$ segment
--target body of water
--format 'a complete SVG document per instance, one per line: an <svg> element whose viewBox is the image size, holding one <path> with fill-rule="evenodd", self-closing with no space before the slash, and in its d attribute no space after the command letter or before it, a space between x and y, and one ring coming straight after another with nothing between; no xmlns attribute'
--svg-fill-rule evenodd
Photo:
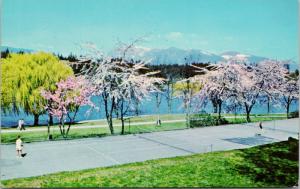
<svg viewBox="0 0 300 189"><path fill-rule="evenodd" d="M104 108L100 101L100 97L95 96L91 99L100 110L93 110L89 113L85 113L91 108L89 107L81 107L76 118L76 121L103 119L104 119L105 115ZM33 115L26 115L23 111L18 115L12 113L5 116L2 112L1 119L1 127L11 127L17 125L19 119L23 118L26 125L33 125ZM140 115L146 115L157 114L156 109L156 104L155 97L148 100L144 100L140 105ZM172 102L172 112L170 112L174 114L179 113L184 113L184 109L182 105L182 99L174 98ZM256 104L253 109L251 113L259 114L263 113L267 113L267 105ZM168 114L168 108L166 99L163 97L160 105L159 112L161 114ZM285 113L285 108L281 107L271 107L271 113ZM40 116L40 124L47 124L47 120L48 116L46 114ZM298 110L298 102L291 105L290 112ZM212 105L208 104L204 109L206 112L211 113L213 110ZM128 116L135 115L133 111ZM240 109L239 113L244 113L244 111ZM55 118L54 120L56 123L57 121Z"/></svg>

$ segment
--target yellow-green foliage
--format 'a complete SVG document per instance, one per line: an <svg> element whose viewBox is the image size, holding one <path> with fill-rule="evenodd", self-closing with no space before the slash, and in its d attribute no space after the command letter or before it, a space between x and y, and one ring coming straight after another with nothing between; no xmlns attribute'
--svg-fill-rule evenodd
<svg viewBox="0 0 300 189"><path fill-rule="evenodd" d="M174 84L174 95L177 96L181 96L185 94L190 93L192 95L201 90L203 86L200 82L190 81L189 83L186 81L179 81Z"/></svg>
<svg viewBox="0 0 300 189"><path fill-rule="evenodd" d="M55 90L56 86L55 83L73 74L72 68L60 61L58 58L51 54L42 52L36 52L38 53L26 54L17 54L13 53L9 55L6 59L1 60L2 81L1 92L1 104L3 112L12 111L18 111L20 107L28 113L35 114L39 114L43 111L43 107L45 103L44 99L41 97L40 92L43 87L46 90Z"/></svg>

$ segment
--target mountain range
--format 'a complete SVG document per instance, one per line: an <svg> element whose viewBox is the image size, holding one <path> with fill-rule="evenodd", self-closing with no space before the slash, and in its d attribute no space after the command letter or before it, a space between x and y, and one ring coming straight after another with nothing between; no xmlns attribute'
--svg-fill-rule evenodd
<svg viewBox="0 0 300 189"><path fill-rule="evenodd" d="M9 52L17 53L18 52L23 52L27 53L34 52L34 50L30 49L23 48L19 48L6 46L1 46L1 52L6 51L8 48Z"/></svg>
<svg viewBox="0 0 300 189"><path fill-rule="evenodd" d="M251 63L255 63L272 58L248 54L235 51L227 51L219 54L211 53L206 51L195 49L191 49L187 50L174 47L163 49L153 49L142 47L137 47L132 53L128 52L128 58L137 59L142 59L149 60L150 64L158 65L161 64L181 64L197 62L204 63L217 63L221 61L225 61L231 59L239 60L241 62ZM298 64L295 62L291 62L289 65L291 70L298 69Z"/></svg>
<svg viewBox="0 0 300 189"><path fill-rule="evenodd" d="M127 57L134 59L140 59L142 58L150 61L150 64L158 65L161 64L182 64L195 62L208 63L216 63L220 61L225 61L229 59L234 59L250 63L254 63L265 60L270 58L260 56L247 54L235 51L227 51L220 54L211 53L206 51L195 49L189 49L189 50L173 47L162 49L153 49L142 47L136 47L133 52L128 52ZM29 49L9 47L5 46L1 46L1 51L8 49L12 52L16 52L20 51L27 52L34 52L34 50ZM290 69L293 70L298 69L298 64L294 62L290 64Z"/></svg>
<svg viewBox="0 0 300 189"><path fill-rule="evenodd" d="M134 53L128 55L129 57L138 59L139 58L143 58L150 61L151 64L182 64L196 62L208 63L208 62L212 63L216 63L220 61L224 61L232 58L250 63L257 62L268 59L269 58L258 56L245 54L240 52L230 51L219 54L212 53L200 50L194 49L187 50L174 47L163 49L153 49L141 48L137 48Z"/></svg>

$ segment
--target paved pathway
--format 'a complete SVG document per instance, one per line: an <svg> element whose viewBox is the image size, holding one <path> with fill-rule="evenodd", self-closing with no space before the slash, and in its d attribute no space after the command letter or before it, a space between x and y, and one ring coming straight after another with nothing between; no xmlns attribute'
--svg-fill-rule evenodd
<svg viewBox="0 0 300 189"><path fill-rule="evenodd" d="M26 132L43 131L47 131L47 127L44 126L40 128L33 128L27 127L26 130L24 130L20 131L20 130L16 128L14 129L3 129L2 128L1 133L11 133ZM95 128L108 127L108 125L106 124L102 124L100 125L77 125L71 126L73 131L73 129L80 129ZM131 126L152 125L156 123L153 121L149 121L145 122L145 121L143 122L131 122L130 125ZM184 119L180 119L176 120L162 120L163 123L173 123L182 122L186 122L186 120ZM87 120L89 121L84 121L78 123L87 123L90 121L104 121L102 120ZM51 130L59 130L59 127L52 127L51 125ZM258 116L261 117L285 117L283 116ZM235 116L225 116L225 118L235 118ZM117 127L121 127L121 124L116 124L113 126ZM244 116L236 116L236 118L244 118ZM127 127L128 124L129 123L125 123Z"/></svg>
<svg viewBox="0 0 300 189"><path fill-rule="evenodd" d="M47 131L47 127L44 127L40 128L26 128L26 130L19 131L21 130L17 129L4 129L0 131L3 133L13 133L26 132L43 131ZM80 129L95 128L108 127L108 125L106 124L103 124L99 125L89 125L81 126L75 125L77 126L71 126L71 129ZM130 126L136 126L156 124L155 123L154 121L148 121L146 122L134 122L130 123ZM185 120L166 120L162 122L165 123L172 123L181 122L185 122ZM59 128L58 126L54 127L51 126L51 130L59 130ZM114 124L114 127L121 127L121 124ZM128 124L129 123L125 123L126 127Z"/></svg>
<svg viewBox="0 0 300 189"><path fill-rule="evenodd" d="M15 158L15 145L1 145L1 179L7 179L34 176L62 171L69 171L108 166L127 163L167 157L182 156L197 153L201 153L213 151L247 148L252 146L286 140L291 136L297 138L299 130L299 119L289 119L263 123L265 133L261 136L254 135L259 131L257 124L245 124L198 128L182 130L158 132L133 135L117 136L112 136L100 138L92 138L62 141L40 142L25 144L25 151L29 154L24 158Z"/></svg>

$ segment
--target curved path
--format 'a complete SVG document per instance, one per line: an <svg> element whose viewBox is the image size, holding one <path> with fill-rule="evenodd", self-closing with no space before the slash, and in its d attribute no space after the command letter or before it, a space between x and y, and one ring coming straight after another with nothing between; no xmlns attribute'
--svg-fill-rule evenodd
<svg viewBox="0 0 300 189"><path fill-rule="evenodd" d="M299 119L291 119L287 120L281 120L262 123L264 127L264 132L262 136L255 135L259 130L256 124L245 124L198 128L182 130L149 133L133 135L117 136L111 136L100 138L92 138L62 141L40 142L25 144L25 151L29 154L24 158L15 158L15 145L1 145L1 179L7 179L34 176L62 171L69 171L122 164L160 158L188 155L196 153L203 153L213 151L247 148L253 146L280 141L286 140L290 137L298 138L299 126Z"/></svg>

